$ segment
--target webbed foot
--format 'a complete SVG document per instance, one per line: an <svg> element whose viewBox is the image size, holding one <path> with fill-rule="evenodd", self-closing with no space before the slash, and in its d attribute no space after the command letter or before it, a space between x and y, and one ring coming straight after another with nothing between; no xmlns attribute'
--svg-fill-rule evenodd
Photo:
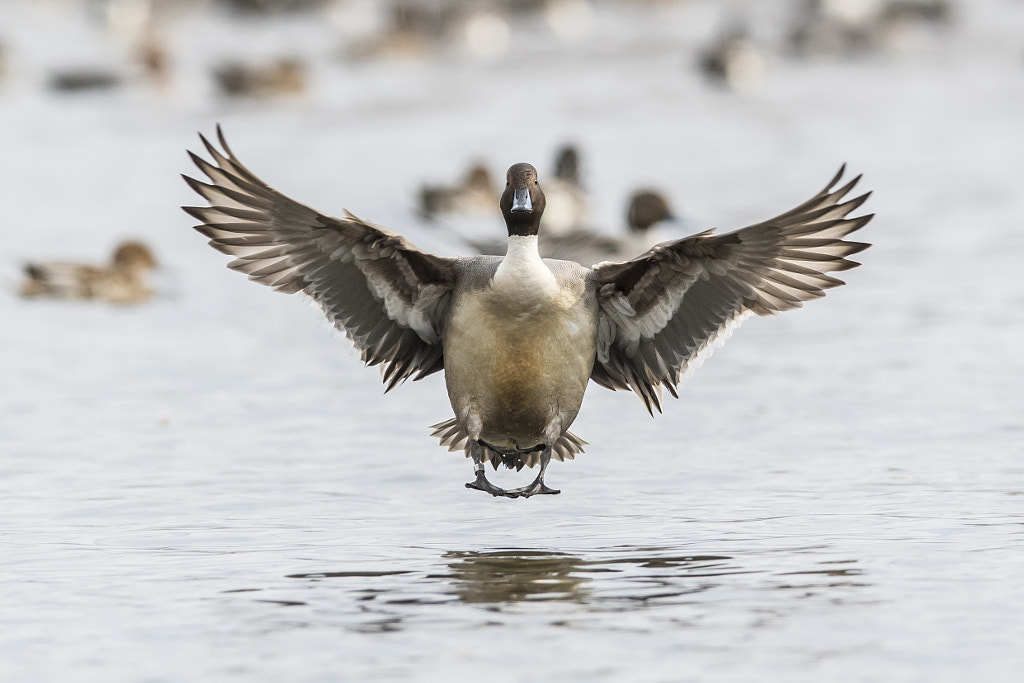
<svg viewBox="0 0 1024 683"><path fill-rule="evenodd" d="M489 493L493 496L498 497L518 498L521 494L516 490L508 491L492 484L484 475L482 470L478 470L476 480L465 484L466 488L474 489Z"/></svg>
<svg viewBox="0 0 1024 683"><path fill-rule="evenodd" d="M539 494L560 494L560 490L553 489L545 485L541 478L538 479L526 486L506 491L505 494L515 494L511 497L522 497L527 498Z"/></svg>

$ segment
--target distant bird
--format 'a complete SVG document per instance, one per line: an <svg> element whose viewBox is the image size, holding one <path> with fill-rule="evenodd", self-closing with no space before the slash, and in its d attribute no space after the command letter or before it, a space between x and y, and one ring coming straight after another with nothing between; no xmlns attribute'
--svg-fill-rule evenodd
<svg viewBox="0 0 1024 683"><path fill-rule="evenodd" d="M566 144L556 150L554 176L546 183L547 208L541 222L541 226L546 234L556 234L565 233L580 227L585 223L589 215L588 199L582 183L580 169L580 155L576 145Z"/></svg>
<svg viewBox="0 0 1024 683"><path fill-rule="evenodd" d="M796 54L840 56L856 55L879 49L905 49L915 47L914 28L933 29L951 24L954 12L950 0L805 0L795 26L790 33L790 46Z"/></svg>
<svg viewBox="0 0 1024 683"><path fill-rule="evenodd" d="M140 241L123 241L116 247L110 265L98 266L72 262L53 262L29 263L24 266L25 277L20 289L21 296L28 298L44 297L71 300L100 300L115 304L134 304L148 300L154 293L147 283L148 272L157 266L157 261L148 247Z"/></svg>
<svg viewBox="0 0 1024 683"><path fill-rule="evenodd" d="M746 29L741 27L734 27L726 32L702 52L700 59L700 70L710 82L727 86L734 90L749 90L761 84L766 74L766 60L763 53L750 38Z"/></svg>
<svg viewBox="0 0 1024 683"><path fill-rule="evenodd" d="M387 7L386 25L379 32L350 42L344 51L348 58L359 61L377 58L422 58L458 42L458 33L465 25L468 6L464 3L448 0L440 2L434 1L426 3L415 0L393 0Z"/></svg>
<svg viewBox="0 0 1024 683"><path fill-rule="evenodd" d="M73 93L92 91L103 91L112 90L122 85L123 81L122 77L114 71L102 68L76 67L55 71L50 74L48 85L50 89L58 92Z"/></svg>
<svg viewBox="0 0 1024 683"><path fill-rule="evenodd" d="M213 76L221 94L233 97L251 97L264 98L302 94L307 86L306 65L302 60L292 57L284 57L265 65L249 64L238 61L227 62L216 67L213 71Z"/></svg>
<svg viewBox="0 0 1024 683"><path fill-rule="evenodd" d="M519 162L509 168L499 204L509 233L507 255L444 258L421 251L400 235L346 213L343 218L328 217L272 189L237 161L218 127L219 149L200 136L213 163L189 153L210 183L184 178L210 205L185 208L214 248L236 258L228 266L282 293L304 292L320 305L328 319L357 346L366 365L380 365L388 391L408 378L418 379L443 370L454 417L433 427L434 433L449 450L462 450L472 459L476 478L466 486L498 496L517 497L557 493L543 482L549 459L573 458L586 443L568 431L579 410L589 382L637 393L649 412L660 410L663 386L671 392L744 318L796 308L843 282L825 273L858 265L844 258L869 246L841 239L869 222L871 215L847 218L869 195L844 200L858 179L836 188L842 169L822 191L794 209L762 223L721 235L708 231L659 246L630 261L586 268L574 262L541 259L536 241L546 200L533 165ZM485 463L513 468L541 466L535 481L508 491L486 480Z"/></svg>
<svg viewBox="0 0 1024 683"><path fill-rule="evenodd" d="M154 34L147 34L139 39L134 48L134 61L141 71L143 76L150 82L158 86L165 86L170 83L172 71L172 63L165 42Z"/></svg>
<svg viewBox="0 0 1024 683"><path fill-rule="evenodd" d="M420 212L424 217L432 218L442 215L484 215L496 213L497 201L500 195L490 172L483 164L477 163L470 167L462 180L454 186L423 186L420 191Z"/></svg>
<svg viewBox="0 0 1024 683"><path fill-rule="evenodd" d="M270 15L278 13L309 11L322 8L328 4L331 0L219 0L219 4L226 5L230 10L257 15Z"/></svg>
<svg viewBox="0 0 1024 683"><path fill-rule="evenodd" d="M844 56L866 52L873 46L872 28L880 6L880 0L804 0L795 25L790 32L789 41L792 51L800 55L817 55Z"/></svg>
<svg viewBox="0 0 1024 683"><path fill-rule="evenodd" d="M889 0L882 10L881 15L885 21L893 21L908 20L930 22L936 24L948 24L952 22L954 15L954 10L950 0Z"/></svg>

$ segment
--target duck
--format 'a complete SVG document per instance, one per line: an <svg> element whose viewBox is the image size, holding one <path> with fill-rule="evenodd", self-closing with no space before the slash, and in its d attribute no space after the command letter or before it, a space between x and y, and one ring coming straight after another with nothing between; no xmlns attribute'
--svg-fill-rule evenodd
<svg viewBox="0 0 1024 683"><path fill-rule="evenodd" d="M566 143L556 150L553 176L547 183L547 210L541 220L541 226L545 234L552 235L565 234L584 225L589 215L589 204L586 192L583 188L580 171L580 152L574 144Z"/></svg>
<svg viewBox="0 0 1024 683"><path fill-rule="evenodd" d="M491 171L483 164L478 162L471 165L461 181L454 186L426 185L420 188L420 215L429 220L442 215L489 215L495 213L499 195Z"/></svg>
<svg viewBox="0 0 1024 683"><path fill-rule="evenodd" d="M304 94L307 84L307 68L305 62L296 57L282 57L267 64L250 64L240 61L225 62L214 68L212 74L220 93L225 96L237 97L269 98L279 96L294 96Z"/></svg>
<svg viewBox="0 0 1024 683"><path fill-rule="evenodd" d="M700 70L709 82L738 91L750 91L761 85L766 75L766 60L763 52L751 38L748 30L743 25L734 25L728 29L711 44L702 51L699 61Z"/></svg>
<svg viewBox="0 0 1024 683"><path fill-rule="evenodd" d="M795 24L791 30L788 39L790 51L796 55L805 57L834 56L843 57L869 53L874 46L873 24L881 5L881 0L804 0L799 7Z"/></svg>
<svg viewBox="0 0 1024 683"><path fill-rule="evenodd" d="M116 246L109 266L101 266L71 262L29 262L24 267L24 277L19 294L26 298L38 298L43 297L70 300L98 300L114 304L138 304L153 297L153 291L147 283L147 273L158 265L153 253L145 243L135 240L125 240Z"/></svg>
<svg viewBox="0 0 1024 683"><path fill-rule="evenodd" d="M868 223L874 214L850 216L871 194L846 198L861 176L840 185L845 164L824 189L800 205L769 220L723 234L708 230L654 247L630 261L601 263L592 269L571 261L542 259L537 243L546 200L535 166L522 162L510 165L498 204L508 232L505 255L444 257L421 250L400 234L362 219L348 211L335 218L297 202L263 182L235 157L218 125L216 145L199 135L209 158L188 152L206 180L182 176L205 203L182 208L200 223L194 227L217 250L235 258L227 266L278 292L306 294L357 348L365 365L380 367L386 393L410 378L416 381L442 371L453 417L432 426L432 435L451 451L462 451L472 462L475 479L465 485L496 497L520 498L559 493L544 482L549 462L574 459L588 443L570 431L589 385L635 392L651 415L662 410L663 388L678 398L677 386L746 318L794 309L844 282L828 273L860 265L847 258L870 245L843 239ZM486 465L538 469L538 475L526 486L505 490L486 479Z"/></svg>

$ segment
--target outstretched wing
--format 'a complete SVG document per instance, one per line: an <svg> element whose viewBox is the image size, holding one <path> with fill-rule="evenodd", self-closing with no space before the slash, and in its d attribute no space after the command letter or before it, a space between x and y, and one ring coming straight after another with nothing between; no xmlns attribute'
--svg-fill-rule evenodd
<svg viewBox="0 0 1024 683"><path fill-rule="evenodd" d="M227 266L249 275L250 279L285 293L303 292L319 303L328 319L354 342L367 366L382 364L382 374L388 390L410 377L418 379L443 369L441 334L454 280L454 260L423 253L400 235L365 222L346 212L345 219L328 217L275 191L244 167L231 152L218 125L217 134L223 153L200 135L213 164L189 151L194 164L210 179L210 184L183 175L187 183L211 205L182 208L202 223L194 228L209 238L211 247L236 258Z"/></svg>
<svg viewBox="0 0 1024 683"><path fill-rule="evenodd" d="M822 191L796 208L767 221L718 236L709 231L679 240L665 243L628 262L599 264L593 270L600 306L597 358L591 379L606 388L634 390L650 412L661 409L662 386L677 397L676 388L683 376L695 369L750 314L767 315L802 306L802 302L824 296L825 290L844 283L825 273L859 266L845 257L864 250L870 245L841 239L864 226L874 214L846 218L870 196L870 192L843 202L861 176L834 190L845 170L845 165Z"/></svg>

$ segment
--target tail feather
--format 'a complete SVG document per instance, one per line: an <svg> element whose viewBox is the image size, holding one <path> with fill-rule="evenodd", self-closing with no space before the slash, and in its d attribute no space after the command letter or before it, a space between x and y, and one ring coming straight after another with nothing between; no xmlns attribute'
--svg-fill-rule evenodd
<svg viewBox="0 0 1024 683"><path fill-rule="evenodd" d="M431 435L439 439L441 447L447 447L450 452L463 450L466 457L470 457L470 439L456 419L453 418L431 426L432 431ZM511 469L521 470L524 466L531 468L540 464L540 451L508 453L500 453L481 443L483 449L483 461L491 463L495 470L502 464ZM587 442L567 430L552 447L552 457L558 461L574 459L577 454L583 452Z"/></svg>

